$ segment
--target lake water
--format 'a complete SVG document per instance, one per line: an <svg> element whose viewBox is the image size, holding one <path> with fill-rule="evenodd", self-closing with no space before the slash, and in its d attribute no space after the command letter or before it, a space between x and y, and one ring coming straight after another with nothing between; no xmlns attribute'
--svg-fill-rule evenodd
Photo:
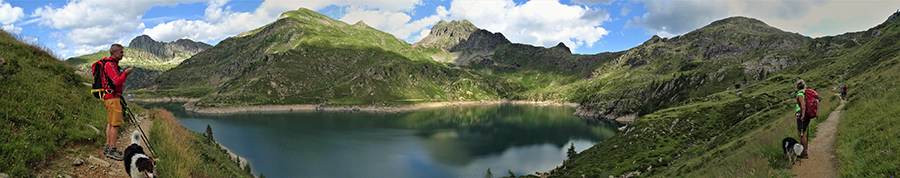
<svg viewBox="0 0 900 178"><path fill-rule="evenodd" d="M484 177L489 167L495 177L508 176L509 170L518 175L532 174L537 171L547 171L559 166L566 157L566 152L571 143L580 152L613 135L620 124L613 121L598 121L594 119L583 119L573 116L574 107L518 105L462 106L419 110L404 113L326 112L261 113L218 116L186 113L180 104L142 104L144 108L161 107L173 112L183 125L193 131L204 133L207 125L212 127L214 139L248 160L255 175L262 172L268 178L286 177Z"/></svg>

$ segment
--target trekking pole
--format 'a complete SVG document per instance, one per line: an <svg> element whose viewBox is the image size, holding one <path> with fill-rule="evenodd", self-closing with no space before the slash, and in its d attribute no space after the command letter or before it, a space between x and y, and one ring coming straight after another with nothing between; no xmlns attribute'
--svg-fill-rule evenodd
<svg viewBox="0 0 900 178"><path fill-rule="evenodd" d="M124 108L125 108L127 114L130 118L136 127L141 133L143 137L142 136L142 140L146 143L148 149L151 153L153 156L157 156L154 151L150 142L148 138L141 127L133 113L130 107L125 106Z"/></svg>

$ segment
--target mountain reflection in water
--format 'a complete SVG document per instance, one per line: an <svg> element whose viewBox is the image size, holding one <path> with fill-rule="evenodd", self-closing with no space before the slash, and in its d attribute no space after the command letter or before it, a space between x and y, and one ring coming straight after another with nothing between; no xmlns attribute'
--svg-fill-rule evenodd
<svg viewBox="0 0 900 178"><path fill-rule="evenodd" d="M464 106L426 109L402 113L330 112L251 113L218 116L186 113L180 104L139 103L146 108L159 107L172 111L185 127L198 132L204 132L208 123L213 129L216 140L248 160L256 175L262 172L268 177L483 177L489 167L495 175L505 175L507 169L519 175L549 170L561 164L565 157L569 144L574 144L577 150L581 151L612 136L621 124L613 121L573 117L574 108L559 106L510 105Z"/></svg>

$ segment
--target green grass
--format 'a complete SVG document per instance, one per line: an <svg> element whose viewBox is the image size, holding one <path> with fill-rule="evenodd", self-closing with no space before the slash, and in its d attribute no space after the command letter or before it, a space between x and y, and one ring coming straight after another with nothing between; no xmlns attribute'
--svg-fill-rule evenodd
<svg viewBox="0 0 900 178"><path fill-rule="evenodd" d="M838 171L838 177L887 177L900 175L900 165L896 164L900 161L900 133L897 129L900 125L897 119L900 114L900 105L895 103L900 99L900 93L896 90L900 87L897 83L900 79L900 65L897 65L899 57L875 65L882 69L875 72L863 74L848 84L849 89L848 96L852 96L844 108L841 121L838 127L839 131L836 135L836 153L840 167Z"/></svg>
<svg viewBox="0 0 900 178"><path fill-rule="evenodd" d="M837 155L841 166L838 172L840 177L883 177L897 175L897 141L900 135L891 129L896 123L892 117L900 112L891 102L897 99L896 87L898 62L897 54L900 49L896 42L900 36L900 23L890 22L869 31L878 30L885 33L873 39L868 32L850 33L840 36L811 39L804 48L779 52L799 59L798 65L787 67L778 72L760 75L762 80L756 77L745 79L735 77L742 73L727 64L745 58L725 59L697 66L676 67L690 71L708 71L719 68L719 74L724 74L719 83L710 83L711 87L699 87L685 100L674 106L647 114L628 126L625 131L583 152L563 165L564 169L554 174L560 176L586 174L594 177L617 176L636 170L642 172L642 176L669 177L727 177L737 175L751 177L790 177L794 175L786 171L791 167L783 159L779 143L783 137L796 137L796 122L793 115L796 79L806 79L808 88L816 89L821 95L820 119L812 121L813 126L824 120L838 106L837 87L842 84L847 84L857 96L844 109L836 139ZM749 86L732 87L741 89L721 92L728 84L740 84L740 80L753 81ZM863 45L847 45L851 40L863 41ZM812 127L810 138L815 139L817 127ZM834 44L844 44L845 48L827 48ZM653 71L634 67L632 74L636 71ZM768 106L763 109L752 110L758 106ZM737 111L753 112L750 116ZM742 92L743 96L736 96L736 92ZM655 68L667 68L664 64ZM640 85L643 81L631 81ZM715 92L710 95L702 95L709 92ZM680 124L687 121L691 124Z"/></svg>
<svg viewBox="0 0 900 178"><path fill-rule="evenodd" d="M32 177L36 172L30 168L44 165L57 156L58 149L69 143L81 143L100 147L103 136L95 134L86 124L101 129L106 127L106 109L100 100L93 97L89 94L90 87L81 83L90 81L76 74L74 70L40 47L26 44L5 32L0 32L0 57L6 61L0 64L0 136L0 163L0 172L7 173L15 177Z"/></svg>
<svg viewBox="0 0 900 178"><path fill-rule="evenodd" d="M118 64L123 67L140 67L157 71L165 71L178 65L182 61L190 57L190 53L180 52L177 57L165 59L158 58L150 53L141 49L136 49L125 47L126 54L124 59ZM95 53L69 58L65 62L72 66L77 70L90 72L91 65L95 62L109 56L108 50L102 50Z"/></svg>
<svg viewBox="0 0 900 178"><path fill-rule="evenodd" d="M170 112L160 109L154 109L150 111L150 116L154 123L154 127L150 131L150 142L154 145L160 160L158 164L157 173L160 173L159 177L254 177L252 175L240 167L236 161L230 159L224 149L209 140L206 135L196 132L191 131L181 125L174 116Z"/></svg>

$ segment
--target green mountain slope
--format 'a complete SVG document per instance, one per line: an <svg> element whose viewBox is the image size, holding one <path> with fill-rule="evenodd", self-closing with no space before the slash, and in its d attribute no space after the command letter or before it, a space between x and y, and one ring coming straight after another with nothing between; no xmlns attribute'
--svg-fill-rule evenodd
<svg viewBox="0 0 900 178"><path fill-rule="evenodd" d="M0 30L0 136L0 173L13 177L35 177L86 174L77 170L86 171L88 175L106 175L110 168L100 167L88 170L87 165L82 165L80 169L70 166L75 158L87 159L88 156L102 157L101 151L105 140L105 134L95 130L105 128L107 110L100 99L95 98L89 93L92 80L85 76L76 74L76 70L39 47L26 44L4 31ZM193 175L220 177L253 177L251 173L245 171L222 150L212 146L202 134L190 131L178 123L171 113L156 110L150 114L150 118L158 122L154 128L145 128L155 146L156 153L167 157L160 160L159 165L165 165L157 169L165 175L180 175L168 171L177 165L188 170L182 177ZM198 154L180 154L179 150L194 150L201 147L208 148L193 152ZM125 127L131 127L127 120L120 132L125 132ZM124 175L124 172L109 173L115 175ZM142 109L133 107L137 113ZM175 160L198 160L193 162ZM119 133L120 138L126 134Z"/></svg>
<svg viewBox="0 0 900 178"><path fill-rule="evenodd" d="M213 47L211 45L200 42L196 42L186 39L182 39L172 42L158 42L146 35L142 35L134 38L124 50L127 53L119 65L123 68L133 67L135 70L129 77L125 84L125 90L129 90L137 88L143 88L151 86L153 78L163 72L176 66L186 59L199 52ZM95 62L110 55L108 50L102 50L95 53L69 58L65 62L73 67L77 70L87 74L91 71L90 67Z"/></svg>
<svg viewBox="0 0 900 178"><path fill-rule="evenodd" d="M271 104L326 104L349 105L400 104L465 100L494 100L505 98L511 90L515 90L517 86L502 81L497 77L475 75L469 71L450 67L433 60L431 56L440 55L449 56L447 52L437 49L415 48L389 34L376 30L361 23L350 25L327 17L307 9L285 12L278 20L259 29L224 40L215 47L197 54L180 65L160 75L153 87L136 92L138 97L170 96L193 97L202 98L194 104L203 107L241 106Z"/></svg>
<svg viewBox="0 0 900 178"><path fill-rule="evenodd" d="M55 158L57 150L68 143L90 144L101 145L101 141L87 125L91 125L97 128L104 128L106 124L105 118L106 110L99 100L89 94L90 86L81 83L90 81L76 74L74 70L39 47L26 44L21 42L7 32L0 30L0 136L0 167L0 171L16 177L34 174L32 168L45 165L48 158Z"/></svg>
<svg viewBox="0 0 900 178"><path fill-rule="evenodd" d="M898 175L896 164L888 163L898 161L897 155L866 159L865 153L873 154L896 148L900 143L894 138L899 134L886 128L872 134L871 129L896 122L883 119L899 113L890 106L874 106L896 98L891 90L896 87L897 75L900 32L900 13L896 13L884 23L866 31L813 39L791 37L790 33L780 37L773 37L774 42L758 43L765 46L744 49L739 41L732 47L712 47L703 52L693 52L704 64L690 70L700 70L708 66L739 64L738 74L742 72L747 78L728 76L728 67L724 67L725 78L714 78L708 73L703 77L714 87L727 87L713 82L731 81L742 86L728 87L728 91L715 92L710 95L690 98L680 103L669 104L670 107L647 114L622 129L613 137L578 154L553 172L551 177L568 177L584 175L590 177L633 175L667 177L728 176L739 175L769 177L782 175L781 169L790 167L780 154L779 141L786 136L796 137L793 113L794 82L798 79L805 79L809 88L816 89L821 95L820 118L826 117L837 105L838 97L834 96L840 84L851 86L851 100L847 105L837 136L837 154L843 167L838 173L844 177ZM708 57L725 56L755 56L763 60L724 59L702 60ZM715 23L674 39L683 39L699 32L708 33ZM761 78L755 77L753 69L764 71ZM731 30L722 33L732 37L741 35L728 34ZM698 86L697 91L706 90L704 86ZM865 143L883 143L877 146Z"/></svg>
<svg viewBox="0 0 900 178"><path fill-rule="evenodd" d="M164 71L176 66L186 59L199 52L212 47L211 45L200 42L196 42L186 39L182 39L172 42L158 42L146 35L134 37L125 49L126 54L123 60L121 61L120 66L134 66L159 71ZM95 53L69 58L65 62L82 71L90 71L90 64L110 55L108 50L102 50Z"/></svg>

